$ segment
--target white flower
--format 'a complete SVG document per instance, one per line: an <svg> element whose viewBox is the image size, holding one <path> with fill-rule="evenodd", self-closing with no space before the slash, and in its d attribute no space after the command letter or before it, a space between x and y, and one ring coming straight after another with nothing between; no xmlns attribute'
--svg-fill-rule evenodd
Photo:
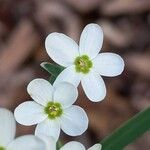
<svg viewBox="0 0 150 150"><path fill-rule="evenodd" d="M61 146L60 150L86 150L83 144L80 143L75 141L72 141L66 144L62 147ZM46 150L56 150L56 143L54 139L50 137L46 137L45 135L45 137L40 135L41 137L40 138L44 141L47 148ZM100 144L95 144L95 145L88 149L89 150L101 150L102 149L102 145Z"/></svg>
<svg viewBox="0 0 150 150"><path fill-rule="evenodd" d="M71 141L73 142L70 142L66 144L61 148L59 149L62 150L86 150L84 146L82 146L84 145L80 143L75 141ZM88 149L89 150L101 150L102 147L101 144L95 144L95 145Z"/></svg>
<svg viewBox="0 0 150 150"><path fill-rule="evenodd" d="M57 78L54 85L60 82L64 81L69 82L77 86L79 85L80 81L87 97L92 101L97 102L105 98L106 92L105 84L101 76L106 76L110 77L115 76L121 74L124 68L124 62L122 58L118 55L113 53L102 53L98 54L102 46L103 40L103 32L100 26L96 24L88 24L84 29L81 35L79 46L70 38L67 36L61 33L52 33L47 36L45 43L46 50L49 56L58 64L62 66L66 67L60 74Z"/></svg>
<svg viewBox="0 0 150 150"><path fill-rule="evenodd" d="M16 123L13 115L9 110L2 108L0 108L0 150L46 150L45 143L39 139L39 138L32 135L28 135L19 137L15 139L16 127Z"/></svg>
<svg viewBox="0 0 150 150"><path fill-rule="evenodd" d="M35 101L27 101L21 104L16 108L14 113L15 115L16 120L21 124L26 125L31 125L38 124L35 131L35 135L42 134L53 137L57 140L60 134L60 129L61 129L67 134L73 136L81 135L87 129L88 125L88 118L85 112L81 107L75 105L71 105L77 100L78 94L77 88L75 88L72 84L64 82L63 82L54 87L47 81L43 79L35 79L28 84L27 90L30 95L33 99Z"/></svg>

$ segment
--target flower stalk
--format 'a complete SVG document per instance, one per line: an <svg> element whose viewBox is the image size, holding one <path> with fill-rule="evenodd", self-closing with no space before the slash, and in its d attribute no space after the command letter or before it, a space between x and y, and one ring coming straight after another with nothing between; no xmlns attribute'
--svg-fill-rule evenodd
<svg viewBox="0 0 150 150"><path fill-rule="evenodd" d="M143 135L143 134L149 130L150 130L150 107L140 112L139 113L129 120L119 128L117 129L110 135L103 140L101 142L103 148L101 149L104 150L121 150L126 147L126 146L134 141L139 137Z"/></svg>

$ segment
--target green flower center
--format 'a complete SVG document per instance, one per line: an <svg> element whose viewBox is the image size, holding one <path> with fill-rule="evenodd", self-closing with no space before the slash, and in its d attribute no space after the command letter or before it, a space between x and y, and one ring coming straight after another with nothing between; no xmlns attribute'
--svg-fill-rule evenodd
<svg viewBox="0 0 150 150"><path fill-rule="evenodd" d="M5 148L1 146L0 145L0 150L5 150Z"/></svg>
<svg viewBox="0 0 150 150"><path fill-rule="evenodd" d="M61 116L63 112L63 111L62 107L60 103L49 102L45 108L44 110L46 114L48 114L49 119L54 119Z"/></svg>
<svg viewBox="0 0 150 150"><path fill-rule="evenodd" d="M74 61L76 71L79 72L86 74L89 73L89 72L93 65L92 62L87 55L83 55L78 57L75 59L75 63Z"/></svg>

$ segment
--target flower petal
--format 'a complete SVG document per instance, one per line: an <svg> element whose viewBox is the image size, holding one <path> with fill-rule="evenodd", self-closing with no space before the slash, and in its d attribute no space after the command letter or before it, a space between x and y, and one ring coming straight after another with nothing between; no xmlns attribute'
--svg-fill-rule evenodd
<svg viewBox="0 0 150 150"><path fill-rule="evenodd" d="M72 105L76 100L78 96L78 91L76 87L75 86L71 84L66 82L61 82L63 83L58 84L54 93L54 100L55 102L59 102L62 106L64 108L66 108Z"/></svg>
<svg viewBox="0 0 150 150"><path fill-rule="evenodd" d="M42 121L48 117L46 116L48 115L44 114L44 107L40 105L33 101L27 101L25 102L24 102L17 107L14 112L15 118L17 122L23 125L33 125L38 123Z"/></svg>
<svg viewBox="0 0 150 150"><path fill-rule="evenodd" d="M124 68L124 62L122 58L118 55L113 53L103 53L99 54L93 61L93 63L95 70L96 70L101 74L99 75L110 76L116 76L121 74Z"/></svg>
<svg viewBox="0 0 150 150"><path fill-rule="evenodd" d="M75 141L72 141L66 144L61 148L59 149L62 150L85 150L85 146L84 148L83 144L80 143Z"/></svg>
<svg viewBox="0 0 150 150"><path fill-rule="evenodd" d="M81 35L80 40L79 49L80 55L88 54L86 55L90 56L91 59L96 57L100 50L102 46L103 40L103 32L100 26L96 24L95 24L91 23L93 24L88 24L84 29Z"/></svg>
<svg viewBox="0 0 150 150"><path fill-rule="evenodd" d="M56 150L56 140L55 142L54 138L40 134L41 135L36 135L45 143L46 149L44 150Z"/></svg>
<svg viewBox="0 0 150 150"><path fill-rule="evenodd" d="M87 150L101 150L102 149L102 145L100 144L96 144L94 145L90 148Z"/></svg>
<svg viewBox="0 0 150 150"><path fill-rule="evenodd" d="M16 130L16 124L13 114L8 110L4 108L0 108L0 145L5 147L6 145L14 139Z"/></svg>
<svg viewBox="0 0 150 150"><path fill-rule="evenodd" d="M80 73L76 73L75 68L75 66L73 65L69 67L68 67L62 71L56 79L53 85L55 86L59 83L65 81L63 82L68 82L72 84L77 87L79 85L81 78L82 75Z"/></svg>
<svg viewBox="0 0 150 150"><path fill-rule="evenodd" d="M80 135L86 131L88 127L88 118L85 111L81 108L82 107L77 106L74 105L64 110L63 115L60 120L61 124L61 127L64 132L69 135L74 136Z"/></svg>
<svg viewBox="0 0 150 150"><path fill-rule="evenodd" d="M27 88L27 90L31 97L38 103L42 105L46 106L48 102L52 100L52 96L53 88L51 84L46 80L39 78L40 79L35 79L30 82Z"/></svg>
<svg viewBox="0 0 150 150"><path fill-rule="evenodd" d="M96 102L103 100L106 94L106 89L105 84L102 78L97 74L92 71L91 72L82 78L81 83L83 88L86 95L91 101Z"/></svg>
<svg viewBox="0 0 150 150"><path fill-rule="evenodd" d="M9 150L45 150L46 148L45 143L40 139L39 138L32 135L24 135L26 136L22 136L15 139L14 141L10 143L6 149Z"/></svg>
<svg viewBox="0 0 150 150"><path fill-rule="evenodd" d="M78 50L78 46L75 41L74 41L69 37L61 33L52 33L48 35L46 39L45 44L46 50L48 54L54 61L60 65L67 67L68 66L72 64L73 64L74 60L79 54Z"/></svg>
<svg viewBox="0 0 150 150"><path fill-rule="evenodd" d="M52 137L57 141L59 137L60 133L60 125L59 121L55 119L55 120L46 119L46 120L38 124L35 130L35 135L38 135L42 134L46 136L51 136Z"/></svg>

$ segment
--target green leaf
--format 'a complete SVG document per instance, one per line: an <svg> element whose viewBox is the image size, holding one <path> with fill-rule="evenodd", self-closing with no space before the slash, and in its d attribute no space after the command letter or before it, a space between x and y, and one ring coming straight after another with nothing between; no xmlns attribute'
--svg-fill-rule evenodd
<svg viewBox="0 0 150 150"><path fill-rule="evenodd" d="M56 77L53 75L51 75L50 79L49 77L49 81L53 86L53 84L57 77Z"/></svg>
<svg viewBox="0 0 150 150"><path fill-rule="evenodd" d="M56 77L62 72L65 68L59 65L46 62L44 62L39 65L52 75Z"/></svg>
<svg viewBox="0 0 150 150"><path fill-rule="evenodd" d="M110 135L103 140L101 142L102 146L102 150L121 150L129 144L131 143L139 137L143 135L145 132L150 130L150 108L147 108L136 115L124 124Z"/></svg>

